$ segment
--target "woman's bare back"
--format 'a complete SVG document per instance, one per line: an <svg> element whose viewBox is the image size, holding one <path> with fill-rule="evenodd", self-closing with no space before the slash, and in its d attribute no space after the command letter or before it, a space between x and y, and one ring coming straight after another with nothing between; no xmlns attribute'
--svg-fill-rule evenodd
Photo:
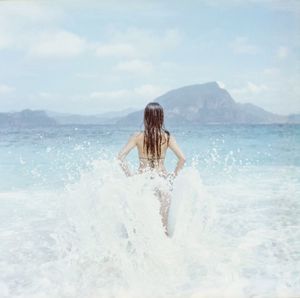
<svg viewBox="0 0 300 298"><path fill-rule="evenodd" d="M161 146L161 156L152 158L153 157L148 156L146 152L145 153L144 142L144 132L141 132L136 135L136 145L138 150L138 154L140 163L139 168L139 172L143 172L147 169L152 168L156 169L159 172L163 174L167 174L166 167L165 169L164 162L165 158L167 149L168 149L168 135L164 131Z"/></svg>
<svg viewBox="0 0 300 298"><path fill-rule="evenodd" d="M118 155L118 159L120 162L120 164L126 175L130 176L131 174L125 159L128 154L133 148L137 147L139 156L140 163L139 172L143 172L143 171L151 166L151 158L145 153L144 146L144 132L139 132L132 135L129 139L127 143L121 150ZM169 143L167 141L167 133L165 133L162 141L161 148L161 158L163 159L158 159L154 160L154 168L165 174L166 170L164 164L164 157L165 159L167 149L170 148L177 157L178 161L176 167L174 171L174 175L177 176L178 172L183 166L185 162L185 158L174 137L170 134Z"/></svg>

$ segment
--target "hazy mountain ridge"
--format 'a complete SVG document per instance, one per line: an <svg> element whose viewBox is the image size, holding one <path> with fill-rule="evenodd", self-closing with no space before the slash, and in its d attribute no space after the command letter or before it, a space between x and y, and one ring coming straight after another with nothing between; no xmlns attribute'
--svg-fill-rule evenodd
<svg viewBox="0 0 300 298"><path fill-rule="evenodd" d="M267 111L251 103L236 103L227 90L220 88L216 81L202 84L192 85L172 90L160 96L154 100L160 103L165 108L166 122L170 124L183 124L187 123L202 124L241 124L286 123L290 121L289 116L278 115ZM141 124L143 111L142 110L130 114L118 122L121 124ZM298 118L294 116L294 123L298 122Z"/></svg>
<svg viewBox="0 0 300 298"><path fill-rule="evenodd" d="M35 111L28 109L27 109L20 112L0 113L0 127L32 127L49 126L53 126L57 125L57 122L52 118L47 115L45 111L41 110L35 110Z"/></svg>
<svg viewBox="0 0 300 298"><path fill-rule="evenodd" d="M136 109L129 108L128 109L117 111L106 112L101 114L87 115L74 114L62 113L54 112L50 111L46 111L47 115L52 118L59 124L65 125L72 124L79 124L83 125L94 124L114 124L119 120L135 110Z"/></svg>
<svg viewBox="0 0 300 298"><path fill-rule="evenodd" d="M293 114L286 116L275 114L267 111L251 103L237 103L231 96L228 91L222 88L215 82L207 82L209 83L191 85L172 90L160 96L153 100L159 102L164 107L166 118L166 124L176 125L185 124L260 124L283 123L300 123L300 114ZM96 124L108 124L131 125L137 126L143 124L143 110L126 109L126 110L105 113L92 115L81 115L60 113L49 111L40 111L24 110L20 112L4 113L0 113L0 127L21 127L44 126L76 124L81 125Z"/></svg>
<svg viewBox="0 0 300 298"><path fill-rule="evenodd" d="M290 123L300 123L300 114L290 114L288 117L289 124Z"/></svg>

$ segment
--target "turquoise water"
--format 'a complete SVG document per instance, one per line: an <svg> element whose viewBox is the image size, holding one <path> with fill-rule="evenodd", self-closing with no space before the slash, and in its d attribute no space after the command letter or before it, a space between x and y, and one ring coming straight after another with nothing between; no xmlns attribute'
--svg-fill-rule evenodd
<svg viewBox="0 0 300 298"><path fill-rule="evenodd" d="M125 178L115 162L115 156L136 128L111 126L62 126L50 128L0 130L0 293L0 297L219 297L300 297L300 125L280 125L217 126L191 126L170 128L187 157L186 168L174 183L173 198L170 217L173 236L167 240L161 230L158 208L151 190L151 181L144 177ZM175 157L170 151L167 155L166 167L170 171L175 167L176 161ZM137 151L128 156L132 169L137 168Z"/></svg>
<svg viewBox="0 0 300 298"><path fill-rule="evenodd" d="M100 158L113 159L132 133L136 131L134 127L128 128L109 126L61 126L53 128L12 130L0 130L0 160L1 170L0 189L4 191L28 188L50 188L56 186L62 187L68 180L75 176L93 160ZM250 166L262 168L271 167L300 167L300 125L253 125L251 126L208 126L173 128L172 132L175 136L188 158L188 164L197 164L197 168L205 173L203 179L216 175L228 174L235 175L245 168ZM171 170L175 163L174 156L170 152L167 161L167 167ZM128 159L137 167L137 152L132 152Z"/></svg>

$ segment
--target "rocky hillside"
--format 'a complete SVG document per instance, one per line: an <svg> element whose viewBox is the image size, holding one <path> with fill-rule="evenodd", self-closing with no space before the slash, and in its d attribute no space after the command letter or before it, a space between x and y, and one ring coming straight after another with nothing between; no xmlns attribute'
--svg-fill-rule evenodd
<svg viewBox="0 0 300 298"><path fill-rule="evenodd" d="M170 124L188 123L211 124L220 124L239 123L243 124L266 123L284 123L288 121L287 117L271 113L259 107L249 103L244 104L238 103L231 97L227 90L220 88L216 82L209 82L209 83L186 86L178 89L172 90L153 100L158 102L164 107L166 116L166 122ZM143 117L143 110L131 113L119 121L120 124L141 124Z"/></svg>
<svg viewBox="0 0 300 298"><path fill-rule="evenodd" d="M247 103L242 104L235 101L231 96L228 91L222 88L215 82L192 85L172 90L152 100L159 102L165 108L166 125L199 124L260 124L283 123L289 123L293 124L300 123L300 114L294 114L286 116L271 113L253 104ZM20 112L8 113L0 113L0 127L30 127L41 126L64 125L112 125L116 124L142 127L143 123L143 110L135 110L129 108L121 111L114 111L107 113L91 115L81 115L57 113L58 112L24 110Z"/></svg>
<svg viewBox="0 0 300 298"><path fill-rule="evenodd" d="M27 109L20 112L4 113L0 113L0 127L33 127L48 126L52 126L57 124L56 121L48 116L45 111L35 111L29 110Z"/></svg>

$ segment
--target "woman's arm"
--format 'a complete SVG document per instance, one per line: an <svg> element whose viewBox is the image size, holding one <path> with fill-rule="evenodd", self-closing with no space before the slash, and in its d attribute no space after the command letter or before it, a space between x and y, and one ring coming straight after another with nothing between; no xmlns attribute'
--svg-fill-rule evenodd
<svg viewBox="0 0 300 298"><path fill-rule="evenodd" d="M174 173L175 176L177 176L179 171L183 168L184 165L186 160L184 155L180 148L179 147L177 143L175 138L171 135L170 137L169 144L170 149L174 152L178 159L178 160Z"/></svg>
<svg viewBox="0 0 300 298"><path fill-rule="evenodd" d="M136 145L136 138L137 134L133 134L129 139L127 143L121 150L118 154L117 158L122 169L127 176L131 176L133 174L131 174L127 163L125 158L129 153Z"/></svg>

